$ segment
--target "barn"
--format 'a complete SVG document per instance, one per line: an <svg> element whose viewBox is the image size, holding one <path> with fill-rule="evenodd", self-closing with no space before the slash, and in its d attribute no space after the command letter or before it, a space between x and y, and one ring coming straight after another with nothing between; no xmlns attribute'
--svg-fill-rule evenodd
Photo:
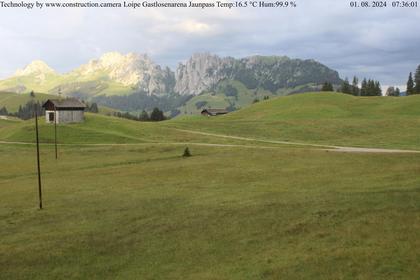
<svg viewBox="0 0 420 280"><path fill-rule="evenodd" d="M206 116L214 116L226 114L229 112L225 109L205 109L201 111L201 115Z"/></svg>
<svg viewBox="0 0 420 280"><path fill-rule="evenodd" d="M86 105L77 99L73 98L67 98L65 99L50 99L45 102L42 107L45 109L46 122L49 123L76 123L84 121L84 112Z"/></svg>

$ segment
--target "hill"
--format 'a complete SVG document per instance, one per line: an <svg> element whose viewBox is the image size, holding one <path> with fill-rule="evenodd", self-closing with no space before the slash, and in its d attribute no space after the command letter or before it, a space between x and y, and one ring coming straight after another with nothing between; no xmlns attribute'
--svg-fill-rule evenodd
<svg viewBox="0 0 420 280"><path fill-rule="evenodd" d="M416 96L404 97L356 97L348 95L333 93L306 93L302 94L274 98L256 103L249 107L221 116L210 118L199 116L182 117L159 123L138 122L87 114L87 123L63 126L62 133L67 134L66 143L82 143L76 139L86 139L91 142L97 141L107 143L131 143L161 139L165 142L179 140L179 129L192 131L186 139L204 139L211 142L227 141L221 137L199 135L198 132L245 137L253 139L296 142L311 144L386 148L420 149L420 97ZM8 138L17 141L32 141L31 122L25 122L20 125L21 132L9 134ZM44 125L43 129L52 129L49 125ZM48 132L41 135L54 135ZM51 142L52 138L44 139Z"/></svg>
<svg viewBox="0 0 420 280"><path fill-rule="evenodd" d="M15 112L18 110L19 106L23 106L27 104L28 102L32 100L32 98L29 93L23 94L19 94L8 92L0 92L0 108L5 107L10 112ZM46 94L40 93L36 93L35 96L35 100L41 102L51 98L57 98L57 96Z"/></svg>
<svg viewBox="0 0 420 280"><path fill-rule="evenodd" d="M392 147L420 149L420 100L420 96L398 97L357 97L349 95L333 93L307 93L274 98L254 104L249 107L226 115L213 118L182 118L173 122L175 126L202 131L255 138L294 141L310 143L351 146L378 147Z"/></svg>

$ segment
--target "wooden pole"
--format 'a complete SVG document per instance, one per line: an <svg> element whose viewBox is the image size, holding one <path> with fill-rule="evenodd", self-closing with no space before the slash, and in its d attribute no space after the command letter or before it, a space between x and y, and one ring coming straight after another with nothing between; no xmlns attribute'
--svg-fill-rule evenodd
<svg viewBox="0 0 420 280"><path fill-rule="evenodd" d="M38 124L38 120L37 109L35 105L35 117L36 135L36 143L37 159L37 163L38 181L39 199L39 209L43 209L42 200L42 192L41 175L40 162L39 145L39 141Z"/></svg>
<svg viewBox="0 0 420 280"><path fill-rule="evenodd" d="M57 140L57 112L55 106L54 109L54 122L55 138L55 158L57 161L58 157Z"/></svg>

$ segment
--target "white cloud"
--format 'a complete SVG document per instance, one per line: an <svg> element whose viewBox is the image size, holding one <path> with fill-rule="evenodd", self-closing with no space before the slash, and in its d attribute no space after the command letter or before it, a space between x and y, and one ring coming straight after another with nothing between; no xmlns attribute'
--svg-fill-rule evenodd
<svg viewBox="0 0 420 280"><path fill-rule="evenodd" d="M413 71L420 62L420 53L418 49L420 42L420 9L351 9L348 2L332 0L304 1L297 0L298 8L278 9L135 9L80 9L32 11L11 10L0 16L0 35L2 39L0 46L0 77L4 77L35 59L41 59L63 73L107 51L134 52L146 52L159 63L174 67L178 62L186 59L194 52L210 51L217 54L238 57L256 54L267 55L286 55L297 58L314 58L339 71L342 77L356 75L378 79L384 84L404 84L409 71Z"/></svg>
<svg viewBox="0 0 420 280"><path fill-rule="evenodd" d="M186 33L203 34L209 34L213 29L208 24L200 22L198 22L194 20L187 20L175 25L175 30L182 33Z"/></svg>

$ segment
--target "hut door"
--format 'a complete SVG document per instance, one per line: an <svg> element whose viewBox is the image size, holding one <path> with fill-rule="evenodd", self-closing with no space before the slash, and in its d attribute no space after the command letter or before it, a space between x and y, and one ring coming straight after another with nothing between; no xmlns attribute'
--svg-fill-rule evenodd
<svg viewBox="0 0 420 280"><path fill-rule="evenodd" d="M49 115L49 120L50 122L54 122L54 117L55 117L53 112L50 112Z"/></svg>

